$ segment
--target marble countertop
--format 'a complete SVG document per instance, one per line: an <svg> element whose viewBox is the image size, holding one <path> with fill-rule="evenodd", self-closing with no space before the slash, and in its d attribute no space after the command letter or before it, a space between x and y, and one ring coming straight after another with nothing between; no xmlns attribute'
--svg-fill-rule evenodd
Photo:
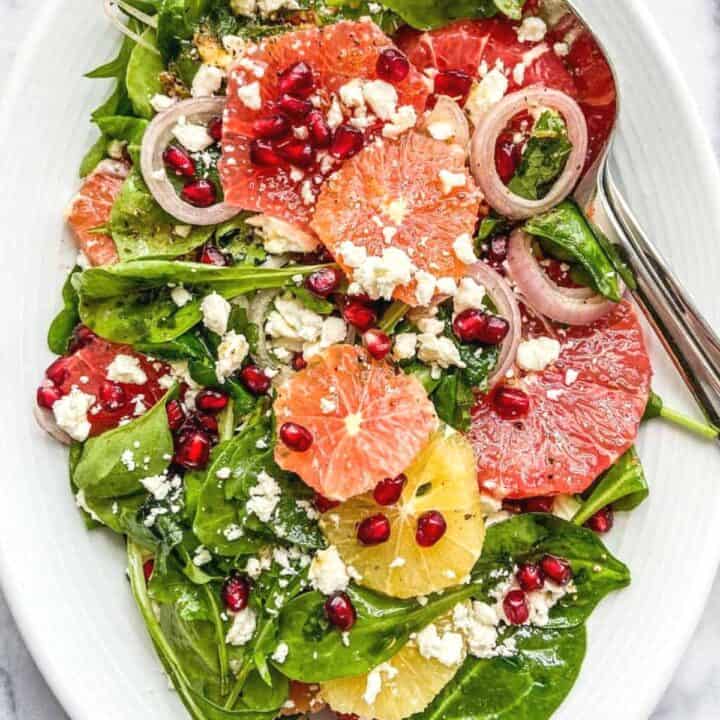
<svg viewBox="0 0 720 720"><path fill-rule="evenodd" d="M720 156L720 125L717 121L720 84L720 0L685 0L680 14L678 0L643 0L652 10L661 29L665 35L691 89ZM718 577L702 620L678 667L675 677L653 715L651 720L710 720L720 716L720 578ZM63 720L67 717L47 686L26 649L0 592L0 720ZM33 13L42 6L42 0L0 0L0 65L7 69L33 21ZM0 76L0 91L8 75ZM625 0L596 0L600 2L621 2Z"/></svg>

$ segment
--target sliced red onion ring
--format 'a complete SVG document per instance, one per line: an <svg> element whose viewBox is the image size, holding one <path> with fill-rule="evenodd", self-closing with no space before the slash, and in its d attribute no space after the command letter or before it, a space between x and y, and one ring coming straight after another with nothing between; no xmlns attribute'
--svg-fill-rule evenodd
<svg viewBox="0 0 720 720"><path fill-rule="evenodd" d="M586 160L588 148L588 132L586 120L580 107L571 97L560 91L540 86L533 86L508 95L489 110L479 123L472 137L470 168L490 207L502 215L514 220L525 219L549 210L567 197L578 182ZM496 142L512 118L526 108L549 107L558 111L563 117L567 126L569 140L572 145L572 150L562 173L546 196L539 201L528 200L511 192L501 179L497 171L495 159Z"/></svg>
<svg viewBox="0 0 720 720"><path fill-rule="evenodd" d="M435 106L430 112L424 122L424 128L432 138L444 141L450 141L460 146L467 154L470 141L470 131L467 117L456 101L446 96L439 96Z"/></svg>
<svg viewBox="0 0 720 720"><path fill-rule="evenodd" d="M521 228L512 233L509 243L507 261L510 275L529 305L537 312L555 321L575 326L591 324L612 310L616 304L587 288L564 288L557 285L540 266L531 248L532 240Z"/></svg>
<svg viewBox="0 0 720 720"><path fill-rule="evenodd" d="M490 388L505 377L506 373L513 365L521 338L522 323L520 310L513 290L504 278L482 261L469 266L467 275L484 287L496 307L497 313L509 323L510 329L502 344L496 367L488 382Z"/></svg>
<svg viewBox="0 0 720 720"><path fill-rule="evenodd" d="M70 436L58 426L53 413L49 409L43 408L35 404L33 411L34 418L41 429L49 434L52 438L65 445L69 445L73 442Z"/></svg>
<svg viewBox="0 0 720 720"><path fill-rule="evenodd" d="M277 368L277 361L271 357L268 346L264 328L268 313L274 299L279 294L279 290L274 289L258 291L248 306L248 321L258 327L258 331L256 347L256 351L253 355L253 359L262 367Z"/></svg>
<svg viewBox="0 0 720 720"><path fill-rule="evenodd" d="M118 9L135 18L146 25L153 28L157 28L157 19L120 0L104 0L103 5L105 14L120 32L133 40L140 45L154 53L160 56L160 51L155 47L149 43L140 35L130 29L116 11Z"/></svg>
<svg viewBox="0 0 720 720"><path fill-rule="evenodd" d="M196 207L185 202L180 198L168 177L163 159L163 153L172 138L172 130L181 117L206 122L223 113L226 101L225 97L211 97L186 100L178 103L156 116L148 127L143 138L141 156L141 169L143 177L152 195L165 211L182 222L193 225L207 226L223 222L237 215L241 209L232 207L223 202L204 208Z"/></svg>

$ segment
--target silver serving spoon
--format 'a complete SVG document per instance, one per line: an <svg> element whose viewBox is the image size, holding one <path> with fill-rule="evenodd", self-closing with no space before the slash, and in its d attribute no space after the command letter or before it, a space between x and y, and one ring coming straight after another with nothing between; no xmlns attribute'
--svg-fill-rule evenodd
<svg viewBox="0 0 720 720"><path fill-rule="evenodd" d="M686 384L713 425L720 426L720 339L699 311L692 299L671 272L666 261L638 223L620 192L608 162L610 158L620 104L617 77L612 63L601 42L571 0L565 0L564 4L594 38L613 74L617 99L614 126L604 151L581 179L574 194L575 199L616 247L634 273L638 286L629 290L648 318ZM553 0L554 12L559 3Z"/></svg>

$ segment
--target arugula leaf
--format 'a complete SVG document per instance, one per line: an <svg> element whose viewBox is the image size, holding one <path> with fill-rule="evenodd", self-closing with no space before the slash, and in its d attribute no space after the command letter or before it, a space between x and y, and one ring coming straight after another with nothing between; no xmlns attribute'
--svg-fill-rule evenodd
<svg viewBox="0 0 720 720"><path fill-rule="evenodd" d="M604 251L590 225L576 204L570 201L565 201L552 210L529 220L524 227L525 231L542 239L550 254L562 260L566 259L580 264L590 274L595 289L605 297L617 303L622 299L620 278L612 263Z"/></svg>
<svg viewBox="0 0 720 720"><path fill-rule="evenodd" d="M327 6L338 11L330 17L332 22L338 19L355 20L365 17L371 17L374 23L388 35L392 36L403 26L404 22L402 18L385 5L364 0L327 0ZM322 2L318 4L322 11Z"/></svg>
<svg viewBox="0 0 720 720"><path fill-rule="evenodd" d="M126 143L128 152L135 166L139 168L142 139L148 124L148 120L127 116L113 115L97 119L96 123L101 131L107 143L111 140L118 140Z"/></svg>
<svg viewBox="0 0 720 720"><path fill-rule="evenodd" d="M161 94L164 90L159 76L165 69L162 59L159 55L143 45L137 43L132 50L128 59L125 82L126 82L127 92L135 114L141 118L152 119L155 113L150 101L155 94ZM154 29L148 28L141 36L146 43L153 47L157 47L156 35ZM130 114L114 112L110 114Z"/></svg>
<svg viewBox="0 0 720 720"><path fill-rule="evenodd" d="M562 116L555 110L546 110L540 116L534 126L520 164L508 185L509 190L518 196L531 200L538 200L544 197L565 168L572 146L568 139L567 128Z"/></svg>
<svg viewBox="0 0 720 720"><path fill-rule="evenodd" d="M80 316L83 322L104 338L112 341L132 344L149 343L164 343L179 337L199 322L201 318L200 304L203 296L214 291L229 299L260 289L281 287L289 283L294 275L305 275L317 270L317 266L293 266L281 269L255 268L246 266L220 267L196 263L155 260L139 260L106 267L91 268L74 277L74 284L80 298ZM171 299L171 288L181 283L197 296L180 309Z"/></svg>
<svg viewBox="0 0 720 720"><path fill-rule="evenodd" d="M428 30L443 26L454 20L466 18L487 18L495 16L500 12L515 20L520 20L525 0L386 0L382 4L399 14L406 23L417 29Z"/></svg>
<svg viewBox="0 0 720 720"><path fill-rule="evenodd" d="M133 111L127 92L126 79L127 66L135 43L131 38L125 37L116 58L87 73L84 77L101 79L116 78L115 86L110 96L97 108L93 112L91 116L94 121L109 115L130 115ZM132 21L128 24L132 29L136 29L136 24Z"/></svg>
<svg viewBox="0 0 720 720"><path fill-rule="evenodd" d="M168 466L173 452L173 440L169 429L165 407L168 401L174 397L176 390L172 388L157 404L142 416L124 425L87 440L73 475L73 480L77 487L85 492L87 498L116 498L134 494L143 490L139 479L163 473ZM123 453L130 451L133 455L133 462L123 462ZM143 462L145 456L149 458L147 462Z"/></svg>
<svg viewBox="0 0 720 720"><path fill-rule="evenodd" d="M86 153L81 162L78 173L80 178L84 178L88 176L107 155L108 140L104 135L100 135L95 142Z"/></svg>
<svg viewBox="0 0 720 720"><path fill-rule="evenodd" d="M78 297L72 283L72 275L80 269L76 267L68 274L62 289L63 308L54 318L48 331L47 341L49 349L57 355L63 355L67 352L74 329L79 322Z"/></svg>
<svg viewBox="0 0 720 720"><path fill-rule="evenodd" d="M621 456L598 480L592 487L582 505L571 521L580 526L601 509L612 504L615 510L630 511L643 502L649 494L649 489L638 454L633 447Z"/></svg>
<svg viewBox="0 0 720 720"><path fill-rule="evenodd" d="M484 659L468 657L454 677L423 712L411 716L411 720L542 720L549 719L573 687L580 670L586 649L586 632L583 625L574 628L558 631L536 628L517 630L514 635L518 652L515 656Z"/></svg>
<svg viewBox="0 0 720 720"><path fill-rule="evenodd" d="M137 170L133 170L125 181L118 196L113 205L109 221L109 228L116 245L120 259L124 262L146 257L155 258L173 258L187 253L204 243L212 233L212 227L193 227L185 237L177 234L176 229L180 224L157 204ZM136 123L144 122L136 119Z"/></svg>

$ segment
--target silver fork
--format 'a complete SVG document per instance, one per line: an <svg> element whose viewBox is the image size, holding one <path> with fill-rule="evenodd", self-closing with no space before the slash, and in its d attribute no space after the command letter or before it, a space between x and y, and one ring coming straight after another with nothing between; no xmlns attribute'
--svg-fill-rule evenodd
<svg viewBox="0 0 720 720"><path fill-rule="evenodd" d="M689 294L676 279L659 251L642 229L619 190L609 163L616 123L602 155L581 179L574 194L575 200L592 216L593 220L615 245L635 274L638 286L630 291L646 315L687 386L692 393L708 419L713 425L720 426L720 339L699 311ZM620 99L615 69L602 44L571 0L566 0L565 4L596 41L613 73L617 99L616 122L620 107Z"/></svg>

